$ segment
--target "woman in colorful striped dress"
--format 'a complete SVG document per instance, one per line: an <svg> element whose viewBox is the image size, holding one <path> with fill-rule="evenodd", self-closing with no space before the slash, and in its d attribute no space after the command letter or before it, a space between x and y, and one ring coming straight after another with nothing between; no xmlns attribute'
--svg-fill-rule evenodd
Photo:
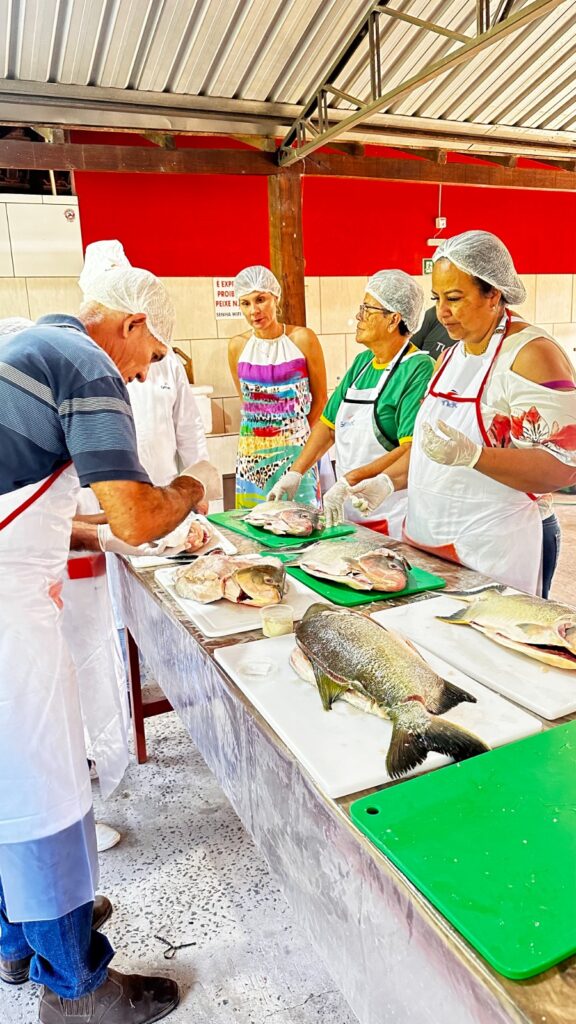
<svg viewBox="0 0 576 1024"><path fill-rule="evenodd" d="M235 280L236 298L251 329L229 340L229 364L242 405L236 472L236 507L248 509L265 500L267 493L293 462L309 435L311 428L320 416L327 397L326 374L322 349L315 333L304 327L281 324L278 319L278 308L281 292L279 282L267 267L253 266L240 271ZM314 505L320 505L319 471L315 467L303 476L294 500Z"/></svg>

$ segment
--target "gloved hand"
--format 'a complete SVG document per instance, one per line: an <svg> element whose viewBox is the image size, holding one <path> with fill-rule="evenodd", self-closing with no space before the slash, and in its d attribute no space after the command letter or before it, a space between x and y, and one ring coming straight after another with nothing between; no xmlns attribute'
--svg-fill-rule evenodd
<svg viewBox="0 0 576 1024"><path fill-rule="evenodd" d="M326 491L323 497L323 502L325 526L326 529L336 526L344 520L344 506L345 502L349 496L349 485L345 479L336 483Z"/></svg>
<svg viewBox="0 0 576 1024"><path fill-rule="evenodd" d="M295 497L302 479L302 474L293 470L287 470L280 478L267 495L267 501L291 500Z"/></svg>
<svg viewBox="0 0 576 1024"><path fill-rule="evenodd" d="M196 479L204 486L204 500L216 500L222 497L222 483L221 474L208 460L203 460L189 466L181 472L180 476L188 476Z"/></svg>
<svg viewBox="0 0 576 1024"><path fill-rule="evenodd" d="M394 485L391 479L384 472L374 477L367 479L349 488L349 496L354 507L358 509L362 515L367 516L376 510L394 491Z"/></svg>
<svg viewBox="0 0 576 1024"><path fill-rule="evenodd" d="M165 556L178 554L186 549L186 542L189 526L185 525L182 535L182 542L175 544L174 532L159 540L137 546L130 545L114 535L108 524L101 524L97 526L99 544L102 551L123 555L150 556Z"/></svg>
<svg viewBox="0 0 576 1024"><path fill-rule="evenodd" d="M443 421L437 420L437 428L441 433L436 433L430 424L424 425L421 447L424 452L431 460L444 465L465 467L470 468L474 467L482 453L482 445L476 443L460 431L450 426Z"/></svg>

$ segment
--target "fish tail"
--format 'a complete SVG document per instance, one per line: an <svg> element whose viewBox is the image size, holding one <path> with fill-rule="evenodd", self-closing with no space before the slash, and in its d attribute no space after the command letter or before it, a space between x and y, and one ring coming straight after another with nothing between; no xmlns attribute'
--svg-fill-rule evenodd
<svg viewBox="0 0 576 1024"><path fill-rule="evenodd" d="M495 591L502 594L507 588L506 584L492 583L478 586L462 590L444 590L443 595L450 596L463 600L469 599L471 602L479 594L490 591Z"/></svg>
<svg viewBox="0 0 576 1024"><path fill-rule="evenodd" d="M448 721L431 718L421 732L408 731L395 721L386 763L388 772L391 778L398 778L424 761L428 753L432 751L447 755L457 762L485 752L490 749L479 737Z"/></svg>
<svg viewBox="0 0 576 1024"><path fill-rule="evenodd" d="M455 624L467 625L471 621L467 606L458 610L451 614L446 616L435 616L436 620Z"/></svg>
<svg viewBox="0 0 576 1024"><path fill-rule="evenodd" d="M426 710L435 715L440 715L463 702L477 703L477 698L462 688L446 680L441 679L438 686L433 693L426 695L425 704Z"/></svg>

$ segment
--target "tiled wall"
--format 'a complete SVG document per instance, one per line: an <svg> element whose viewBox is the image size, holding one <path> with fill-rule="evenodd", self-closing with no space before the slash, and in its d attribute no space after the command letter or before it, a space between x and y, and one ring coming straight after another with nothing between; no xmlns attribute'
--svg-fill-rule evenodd
<svg viewBox="0 0 576 1024"><path fill-rule="evenodd" d="M77 280L82 264L82 250L78 217L71 220L64 218L64 209L78 210L75 197L0 197L0 317L19 315L34 318L46 312L77 312L80 298ZM227 362L227 338L247 328L244 320L215 320L212 278L179 278L164 278L176 308L175 344L191 356L196 383L213 385L213 436L208 439L211 457L225 474L233 472L240 410ZM307 325L318 334L326 357L329 391L333 390L358 351L355 341L355 313L362 300L366 279L362 277L311 277L306 280ZM540 325L554 336L576 363L576 275L528 275L523 278L528 293L526 302L520 310L530 322ZM421 278L428 306L430 293L430 278Z"/></svg>

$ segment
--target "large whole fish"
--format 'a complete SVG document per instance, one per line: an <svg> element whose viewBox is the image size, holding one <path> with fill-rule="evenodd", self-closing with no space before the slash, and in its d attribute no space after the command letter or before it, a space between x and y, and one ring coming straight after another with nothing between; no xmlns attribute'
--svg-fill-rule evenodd
<svg viewBox="0 0 576 1024"><path fill-rule="evenodd" d="M576 671L576 611L565 605L520 593L503 594L499 585L471 594L453 594L454 598L465 602L466 606L450 615L437 617L442 621L460 625L469 625L497 643L522 653L534 659L556 667Z"/></svg>
<svg viewBox="0 0 576 1024"><path fill-rule="evenodd" d="M315 530L322 528L323 522L320 511L301 503L289 501L271 501L261 503L250 510L244 518L246 523L277 535L296 536L308 536Z"/></svg>
<svg viewBox="0 0 576 1024"><path fill-rule="evenodd" d="M374 590L392 592L404 590L407 585L410 566L403 556L384 546L375 548L360 540L321 540L299 557L299 567L311 575L335 581L356 590Z"/></svg>
<svg viewBox="0 0 576 1024"><path fill-rule="evenodd" d="M233 556L215 552L197 558L195 562L177 569L174 579L175 589L179 596L205 603L210 603L224 598L232 602L259 607L280 602L286 590L286 575L284 567L278 559L246 555Z"/></svg>
<svg viewBox="0 0 576 1024"><path fill-rule="evenodd" d="M386 761L387 771L391 778L399 777L424 761L429 751L436 751L460 761L490 749L481 739L464 729L437 716L462 702L476 702L475 697L437 675L407 641L362 614L321 604L310 607L295 628L297 644L312 666L323 705L326 711L349 690L353 690L385 711L394 726Z"/></svg>

